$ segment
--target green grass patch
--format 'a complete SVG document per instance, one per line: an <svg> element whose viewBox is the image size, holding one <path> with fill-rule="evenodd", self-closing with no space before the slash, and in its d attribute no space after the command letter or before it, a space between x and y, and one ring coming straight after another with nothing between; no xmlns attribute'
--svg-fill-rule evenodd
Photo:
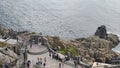
<svg viewBox="0 0 120 68"><path fill-rule="evenodd" d="M33 34L37 34L34 32L30 33Z"/></svg>
<svg viewBox="0 0 120 68"><path fill-rule="evenodd" d="M8 44L4 42L0 42L0 47L4 47L8 45Z"/></svg>
<svg viewBox="0 0 120 68"><path fill-rule="evenodd" d="M1 60L0 63L0 68L2 68L3 64Z"/></svg>
<svg viewBox="0 0 120 68"><path fill-rule="evenodd" d="M78 55L78 51L77 48L73 47L69 47L71 48L62 49L61 48L58 52L65 55L66 54L69 52L73 55L77 56Z"/></svg>

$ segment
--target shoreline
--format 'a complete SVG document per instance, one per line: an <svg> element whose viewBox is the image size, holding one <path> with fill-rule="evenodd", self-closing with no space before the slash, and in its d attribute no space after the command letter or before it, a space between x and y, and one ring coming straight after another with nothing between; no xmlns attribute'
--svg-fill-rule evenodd
<svg viewBox="0 0 120 68"><path fill-rule="evenodd" d="M80 55L82 59L82 61L86 63L87 64L95 62L96 61L104 62L108 61L103 59L109 59L107 58L113 59L109 57L113 57L117 55L116 53L111 50L113 47L117 46L116 43L117 45L119 41L118 40L118 36L113 34L108 34L109 38L108 36L108 40L103 38L104 39L99 38L98 36L92 35L86 38L79 38L72 40L66 40L57 36L52 36L46 35L48 36L42 36L45 37L49 40L47 40L50 44L52 48L56 48L60 51L62 50L60 49L65 49L61 51L65 52L64 53L64 54L68 54L66 53L69 52L73 55L69 57L71 57ZM7 34L12 38L14 38L14 36L16 36L15 38L18 39L17 38L17 34L18 36L23 34L23 38L25 37L26 40L30 40L30 38L32 35L36 35L40 33L37 33L28 31L24 31L18 32L11 29L7 29L5 28L8 33ZM113 42L115 44L114 45L115 46L110 46L110 44L113 45L113 44L109 43L109 42ZM101 55L103 55L102 51L104 51L104 53L106 54L103 58ZM99 57L99 59L98 59L93 56ZM112 56L107 56L107 54L111 55ZM110 51L110 53L109 53L106 51ZM68 50L72 50L71 52ZM100 55L98 54L102 54ZM102 57L102 59L100 58ZM4 31L4 28L3 29ZM97 42L99 43L96 43ZM67 49L67 52L66 51Z"/></svg>
<svg viewBox="0 0 120 68"><path fill-rule="evenodd" d="M42 33L43 36L56 36L62 38L60 39L69 40L73 40L79 38L86 38L92 35L90 34L84 36L76 37L70 37L72 38L68 37L64 37L57 35L53 35L47 34L40 32L36 32L34 33L40 34L38 33ZM5 26L1 24L0 25L4 28L10 30L11 29L17 32L23 32L24 31L33 32L35 31L33 30L27 30L23 28L21 29L16 30L9 27L8 28ZM118 36L120 41L120 34L113 32L108 32L110 31L106 32L109 34L113 34ZM92 32L92 34L93 34L93 33Z"/></svg>

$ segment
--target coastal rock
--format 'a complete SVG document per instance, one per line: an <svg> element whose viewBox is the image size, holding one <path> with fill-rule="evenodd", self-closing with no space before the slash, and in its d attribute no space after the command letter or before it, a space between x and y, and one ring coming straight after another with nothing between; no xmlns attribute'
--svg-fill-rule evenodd
<svg viewBox="0 0 120 68"><path fill-rule="evenodd" d="M73 47L77 48L77 51L79 55L80 55L83 60L82 61L88 64L89 64L89 61L91 65L93 62L101 62L108 63L110 62L112 58L119 56L119 55L112 51L112 47L113 48L119 44L119 37L117 35L111 34L107 34L107 31L105 26L102 26L98 27L98 28L95 34L96 35L91 36L87 38L79 38L75 40L67 41L67 42L64 40L62 40L58 37L48 37L48 40L51 45L59 50L59 45L62 49L67 48L69 48L73 46Z"/></svg>
<svg viewBox="0 0 120 68"><path fill-rule="evenodd" d="M64 40L62 40L58 37L49 37L48 40L51 45L53 46L51 47L57 48L59 51L59 47L63 49L66 48L72 47L72 46L76 47L78 51L80 56L84 59L87 59L82 61L84 62L89 62L87 61L91 62L95 62L93 61L100 62L105 62L103 63L107 62L106 63L110 61L110 60L116 56L118 56L114 51L113 53L112 48L116 46L117 46L118 42L119 44L119 40L117 36L118 35L111 34L107 34L106 39L103 39L97 36L91 36L87 38L80 38L75 40L67 41L67 42Z"/></svg>
<svg viewBox="0 0 120 68"><path fill-rule="evenodd" d="M97 62L101 62L108 63L112 60L111 59L118 56L118 54L116 54L116 53L112 51L112 47L113 48L118 45L120 41L119 42L119 37L117 35L111 34L107 34L107 31L105 26L103 25L99 27L98 27L97 31L96 31L94 36L91 36L87 38L81 38L77 39L73 42L71 42L77 45L75 46L79 46L78 50L79 48L79 55L80 55L88 60L93 61L92 59L93 59ZM76 42L77 40L77 44Z"/></svg>
<svg viewBox="0 0 120 68"><path fill-rule="evenodd" d="M113 34L108 34L107 38L105 39L109 41L114 45L111 45L113 49L116 45L118 45L120 41L118 36Z"/></svg>
<svg viewBox="0 0 120 68"><path fill-rule="evenodd" d="M61 39L59 37L55 36L51 37L53 36L48 36L50 37L47 37L49 42L51 46L57 48L58 49L65 48L69 47L71 45L68 46L69 42Z"/></svg>
<svg viewBox="0 0 120 68"><path fill-rule="evenodd" d="M95 33L95 36L99 36L100 38L104 38L105 39L107 35L107 33L106 26L102 25L99 27L98 27Z"/></svg>
<svg viewBox="0 0 120 68"><path fill-rule="evenodd" d="M0 48L0 68L2 64L2 63L6 62L7 63L11 63L9 64L13 63L16 59L17 60L18 57L17 54L12 51L13 50L7 49L6 51L6 48Z"/></svg>
<svg viewBox="0 0 120 68"><path fill-rule="evenodd" d="M87 38L81 39L78 40L78 38L76 41L72 41L72 42L76 47L77 49L78 47L78 51L80 56L85 58L87 60L82 62L89 62L87 61L96 62L94 61L99 62L109 63L110 60L115 57L118 56L115 52L112 51L112 48L118 45L115 45L119 43L119 41L118 36L117 38L115 34L112 38L112 35L110 38L111 40L102 39L97 36L91 36ZM114 41L115 43L116 44L113 43ZM109 34L108 35L109 37Z"/></svg>

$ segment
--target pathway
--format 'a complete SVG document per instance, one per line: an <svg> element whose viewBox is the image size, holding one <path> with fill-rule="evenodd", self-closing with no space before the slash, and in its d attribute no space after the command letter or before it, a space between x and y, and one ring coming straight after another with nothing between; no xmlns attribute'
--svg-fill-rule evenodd
<svg viewBox="0 0 120 68"><path fill-rule="evenodd" d="M46 67L44 68L59 68L59 64L60 62L56 60L51 58L50 56L49 58L49 53L47 51L47 53L40 55L34 55L28 54L28 60L31 60L31 67L29 68L33 68L33 65L35 65L38 57L41 58L45 59L43 58L46 57L47 63L46 62ZM39 47L41 46L33 46L30 50L28 47L29 51L36 52L43 51L44 49L44 47L43 46ZM73 68L75 67L71 66L65 64L64 67L65 68Z"/></svg>

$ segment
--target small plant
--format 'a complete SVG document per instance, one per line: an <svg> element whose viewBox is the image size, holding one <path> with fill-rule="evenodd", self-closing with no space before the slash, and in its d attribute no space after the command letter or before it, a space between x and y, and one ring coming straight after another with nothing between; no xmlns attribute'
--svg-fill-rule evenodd
<svg viewBox="0 0 120 68"><path fill-rule="evenodd" d="M0 42L0 47L4 47L7 46L7 43L3 42Z"/></svg>
<svg viewBox="0 0 120 68"><path fill-rule="evenodd" d="M3 67L2 61L0 61L0 68L2 68L2 65Z"/></svg>
<svg viewBox="0 0 120 68"><path fill-rule="evenodd" d="M69 52L73 55L77 56L78 54L77 48L73 47L69 47L69 48L60 49L58 52L65 55L66 54Z"/></svg>
<svg viewBox="0 0 120 68"><path fill-rule="evenodd" d="M30 33L33 34L37 34L34 32Z"/></svg>

